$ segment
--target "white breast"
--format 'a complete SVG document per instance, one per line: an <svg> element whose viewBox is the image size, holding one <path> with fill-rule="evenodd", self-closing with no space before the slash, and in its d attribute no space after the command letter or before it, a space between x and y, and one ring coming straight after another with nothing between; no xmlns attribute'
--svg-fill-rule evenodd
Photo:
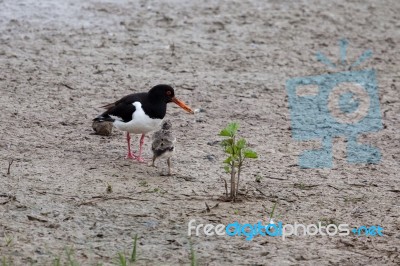
<svg viewBox="0 0 400 266"><path fill-rule="evenodd" d="M133 105L134 105L136 109L135 111L132 115L132 120L126 123L122 121L117 120L114 122L114 126L119 129L123 131L126 131L130 133L139 134L146 134L152 131L159 129L162 121L162 119L157 119L151 118L147 115L145 113L140 102L134 102Z"/></svg>

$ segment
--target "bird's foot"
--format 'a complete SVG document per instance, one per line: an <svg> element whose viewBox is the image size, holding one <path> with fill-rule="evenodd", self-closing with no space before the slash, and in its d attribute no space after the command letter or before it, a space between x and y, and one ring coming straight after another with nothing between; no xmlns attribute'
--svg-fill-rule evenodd
<svg viewBox="0 0 400 266"><path fill-rule="evenodd" d="M145 163L146 162L144 158L139 156L140 157L136 157L135 160L141 163Z"/></svg>
<svg viewBox="0 0 400 266"><path fill-rule="evenodd" d="M130 154L129 152L125 158L126 159L138 160L137 159L138 157L132 153L130 151Z"/></svg>

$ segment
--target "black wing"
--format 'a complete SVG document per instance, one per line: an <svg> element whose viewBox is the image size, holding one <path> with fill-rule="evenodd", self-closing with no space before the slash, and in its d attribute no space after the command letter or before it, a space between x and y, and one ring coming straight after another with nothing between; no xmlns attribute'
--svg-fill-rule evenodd
<svg viewBox="0 0 400 266"><path fill-rule="evenodd" d="M103 106L108 109L102 114L94 119L94 121L114 121L114 119L110 116L115 116L121 118L123 122L128 122L132 120L132 115L133 113L136 109L133 103L138 101L141 102L146 98L147 93L133 93L135 94L131 94L124 97L112 104L110 104Z"/></svg>
<svg viewBox="0 0 400 266"><path fill-rule="evenodd" d="M101 116L106 117L110 117L111 119L110 115L113 116L121 118L123 122L128 122L132 120L132 115L135 111L136 109L134 105L133 104L129 104L124 102L125 103L121 103L111 108L102 114Z"/></svg>

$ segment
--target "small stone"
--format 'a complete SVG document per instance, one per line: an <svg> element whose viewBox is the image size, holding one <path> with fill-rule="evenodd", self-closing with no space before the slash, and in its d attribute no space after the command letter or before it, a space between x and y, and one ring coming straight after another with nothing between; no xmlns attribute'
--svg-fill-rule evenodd
<svg viewBox="0 0 400 266"><path fill-rule="evenodd" d="M216 160L214 155L210 154L208 155L207 155L204 157L210 161L210 162L214 162Z"/></svg>
<svg viewBox="0 0 400 266"><path fill-rule="evenodd" d="M207 142L207 145L214 146L220 143L220 141L218 140L214 140L216 141L211 141Z"/></svg>
<svg viewBox="0 0 400 266"><path fill-rule="evenodd" d="M104 136L110 136L112 133L112 122L102 122L94 121L92 125L93 130L97 133L96 134Z"/></svg>

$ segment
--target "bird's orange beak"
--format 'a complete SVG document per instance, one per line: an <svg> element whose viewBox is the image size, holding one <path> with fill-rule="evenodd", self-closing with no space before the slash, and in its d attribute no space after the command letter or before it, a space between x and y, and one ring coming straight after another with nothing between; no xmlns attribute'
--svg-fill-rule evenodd
<svg viewBox="0 0 400 266"><path fill-rule="evenodd" d="M175 97L174 98L173 96L172 101L186 111L192 114L194 114L193 110L183 102L179 100Z"/></svg>

